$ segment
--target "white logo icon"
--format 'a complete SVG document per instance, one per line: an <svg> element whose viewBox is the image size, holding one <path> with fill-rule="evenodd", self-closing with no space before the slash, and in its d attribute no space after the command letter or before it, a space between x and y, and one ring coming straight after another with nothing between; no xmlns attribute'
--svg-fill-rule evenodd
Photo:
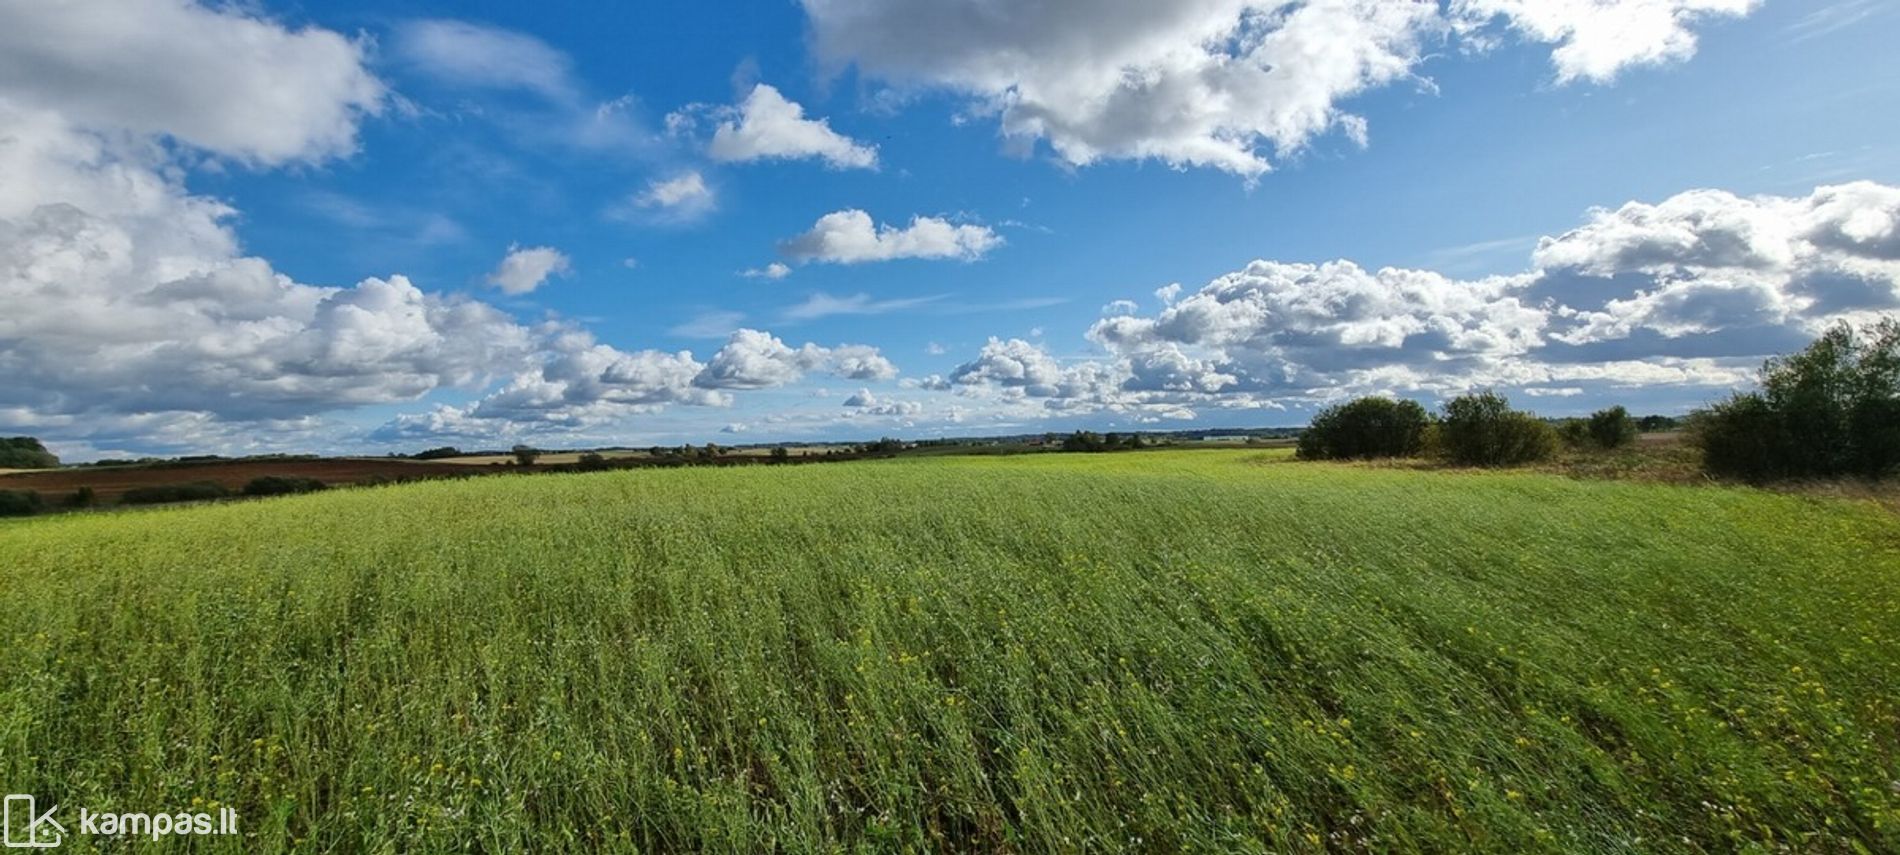
<svg viewBox="0 0 1900 855"><path fill-rule="evenodd" d="M42 814L37 812L35 796L14 794L5 797L4 808L4 846L8 848L24 848L47 849L59 847L67 830L52 817L59 807L55 805Z"/></svg>

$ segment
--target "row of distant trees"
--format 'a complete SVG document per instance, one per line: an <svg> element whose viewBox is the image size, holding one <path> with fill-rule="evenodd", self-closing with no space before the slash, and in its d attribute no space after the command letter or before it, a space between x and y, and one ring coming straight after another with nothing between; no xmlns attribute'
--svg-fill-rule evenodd
<svg viewBox="0 0 1900 855"><path fill-rule="evenodd" d="M1900 323L1889 318L1858 331L1845 323L1833 327L1801 353L1769 360L1762 370L1759 391L1739 393L1692 414L1686 422L1690 437L1702 450L1704 468L1712 474L1754 481L1795 478L1888 477L1900 470ZM1669 420L1633 419L1622 405L1556 424L1512 408L1504 397L1488 390L1451 399L1434 415L1417 402L1368 396L1319 411L1299 440L1298 456L1304 459L1363 459L1436 455L1461 465L1496 466L1531 463L1552 458L1562 446L1611 449L1633 442L1641 429L1660 427Z"/></svg>

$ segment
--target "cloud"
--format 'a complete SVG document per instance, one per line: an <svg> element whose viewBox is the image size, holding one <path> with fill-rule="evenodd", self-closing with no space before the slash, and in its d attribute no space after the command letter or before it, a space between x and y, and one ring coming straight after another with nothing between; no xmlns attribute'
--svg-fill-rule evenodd
<svg viewBox="0 0 1900 855"><path fill-rule="evenodd" d="M456 101L439 112L493 123L519 142L535 147L580 149L596 155L625 156L651 152L658 138L636 118L637 104L631 95L595 98L575 71L570 56L531 34L476 22L448 19L421 19L395 25L392 53L398 66L450 90Z"/></svg>
<svg viewBox="0 0 1900 855"><path fill-rule="evenodd" d="M703 312L685 322L670 328L669 333L676 336L689 338L724 339L742 326L745 320L744 313L733 311L715 310Z"/></svg>
<svg viewBox="0 0 1900 855"><path fill-rule="evenodd" d="M543 246L522 248L511 244L510 250L499 265L487 278L488 283L508 295L520 295L533 292L552 275L564 275L571 272L570 260L565 254L554 248Z"/></svg>
<svg viewBox="0 0 1900 855"><path fill-rule="evenodd" d="M1101 314L1106 315L1130 315L1136 313L1139 309L1139 305L1131 300L1119 299L1110 302L1102 307Z"/></svg>
<svg viewBox="0 0 1900 855"><path fill-rule="evenodd" d="M155 61L146 78L117 79L110 62L88 53L40 57L37 74L4 77L0 91L0 175L0 264L0 367L25 381L0 387L0 413L73 441L143 445L201 437L244 447L243 433L291 429L315 433L311 416L332 410L405 401L445 387L472 387L522 359L533 347L533 333L496 308L465 298L427 293L401 275L364 279L349 288L298 283L259 258L244 255L229 223L238 213L220 200L188 192L175 150L152 143L158 136L260 164L322 157L353 145L355 115L374 86L332 86L337 81L366 80L354 43L312 28L292 33L260 19L154 2L120 9L124 21L167 29L169 38L227 52L222 58L176 56L176 68L159 60L184 46L151 47L146 33L123 34L126 56ZM46 39L33 51L62 51L57 28L20 11L11 33L37 28ZM146 93L147 103L110 118L93 114L121 90ZM256 133L221 126L222 108L200 103L202 98L228 98ZM77 26L105 14L86 3L58 6L73 16L59 26ZM274 85L307 101L254 92L255 85ZM120 33L121 21L99 21L102 34ZM67 79L52 68L89 72Z"/></svg>
<svg viewBox="0 0 1900 855"><path fill-rule="evenodd" d="M1461 280L1432 271L1391 268L1370 271L1344 259L1315 265L1259 260L1190 292L1169 290L1163 309L1151 315L1117 312L1097 320L1087 332L1100 354L1063 361L1030 341L994 339L949 377L961 392L1015 407L1037 401L1044 410L1178 413L1196 408L1304 405L1352 394L1450 394L1481 386L1525 389L1529 395L1560 396L1635 387L1720 388L1746 383L1765 356L1796 349L1838 320L1863 323L1900 306L1900 188L1862 182L1819 188L1805 197L1744 197L1713 190L1693 190L1659 201L1591 211L1580 228L1539 241L1531 269L1516 275Z"/></svg>
<svg viewBox="0 0 1900 855"><path fill-rule="evenodd" d="M1698 45L1693 26L1709 18L1747 16L1762 0L1518 0L1456 0L1452 10L1462 26L1473 27L1501 17L1511 29L1528 39L1557 45L1552 55L1560 84L1583 80L1606 84L1627 68L1684 61L1693 56Z"/></svg>
<svg viewBox="0 0 1900 855"><path fill-rule="evenodd" d="M739 275L745 278L753 278L773 280L783 279L790 275L792 271L789 266L781 262L772 262L761 268L749 268L741 271Z"/></svg>
<svg viewBox="0 0 1900 855"><path fill-rule="evenodd" d="M579 101L579 88L572 78L571 62L565 54L533 36L492 26L459 20L434 19L405 22L396 28L395 53L414 68L438 80L465 87L529 91L556 102Z"/></svg>
<svg viewBox="0 0 1900 855"><path fill-rule="evenodd" d="M896 369L873 348L858 345L789 347L768 332L738 329L708 361L699 362L690 351L624 351L600 343L584 330L564 329L552 332L535 357L539 367L521 372L481 399L461 407L441 405L421 413L401 415L379 428L372 437L385 442L438 440L446 438L494 439L542 434L557 435L611 428L632 417L657 413L671 406L728 407L734 403L734 393L776 388L798 382L811 372L822 372L849 379L882 380L893 378Z"/></svg>
<svg viewBox="0 0 1900 855"><path fill-rule="evenodd" d="M695 219L712 211L716 206L716 195L699 171L689 170L668 178L651 180L645 190L635 195L632 203L635 208L656 212L666 219L681 221Z"/></svg>
<svg viewBox="0 0 1900 855"><path fill-rule="evenodd" d="M874 406L878 399L868 388L861 388L845 400L843 406L855 408L861 408Z"/></svg>
<svg viewBox="0 0 1900 855"><path fill-rule="evenodd" d="M897 82L947 88L973 96L976 110L998 116L1004 136L1020 141L1045 140L1068 164L1085 165L1104 158L1157 159L1175 167L1211 167L1253 177L1269 169L1263 148L1291 154L1320 133L1357 124L1335 104L1359 92L1409 77L1420 58L1420 40L1440 23L1435 4L1406 2L1250 3L1233 0L1184 0L1168 3L1127 0L1084 6L1053 0L1031 0L1002 7L976 0L877 2L866 0L805 0L819 54L832 64L854 63L865 73Z"/></svg>
<svg viewBox="0 0 1900 855"><path fill-rule="evenodd" d="M938 89L966 95L970 114L995 117L1006 140L1024 149L1044 141L1061 160L1076 167L1110 159L1156 160L1176 168L1213 168L1253 178L1332 132L1360 148L1368 143L1367 121L1341 107L1357 95L1409 81L1430 89L1417 70L1437 44L1458 37L1479 48L1496 40L1494 19L1520 37L1558 45L1552 57L1562 79L1610 80L1623 67L1684 59L1695 50L1692 27L1709 18L1746 14L1758 0L1454 0L1450 7L1414 0L1113 0L1084 4L1054 0L1023 0L1005 5L982 0L803 0L817 53L834 70L850 65L901 90Z"/></svg>
<svg viewBox="0 0 1900 855"><path fill-rule="evenodd" d="M855 141L831 129L827 120L806 118L802 106L785 98L776 88L762 83L757 85L737 107L714 107L696 105L668 116L668 127L680 130L695 123L697 114L708 114L717 124L707 152L714 160L724 162L750 162L759 160L819 158L834 169L876 169L878 160L876 147Z"/></svg>
<svg viewBox="0 0 1900 855"><path fill-rule="evenodd" d="M1003 244L1004 239L985 226L952 223L942 218L915 216L906 228L875 224L869 214L861 210L847 209L823 215L808 232L782 243L779 250L796 261L849 264L900 259L948 259L975 261Z"/></svg>
<svg viewBox="0 0 1900 855"><path fill-rule="evenodd" d="M908 420L923 413L925 408L921 402L905 400L892 400L858 407L854 415L864 417L879 417Z"/></svg>
<svg viewBox="0 0 1900 855"><path fill-rule="evenodd" d="M364 435L329 416L340 411L413 402L450 388L475 392L475 402L399 415L371 436L384 441L451 435L479 437L571 432L674 406L729 406L736 388L763 388L771 382L729 371L730 346L716 367L685 352L621 351L562 321L527 325L482 300L428 291L401 274L370 277L344 287L301 283L240 248L229 204L188 190L185 182L198 150L262 165L330 157L353 146L356 117L368 110L347 87L327 90L321 83L363 74L354 42L313 28L290 32L228 8L215 12L156 1L121 8L127 20L171 28L167 38L224 50L238 65L174 55L177 65L220 72L200 81L160 61L139 80L115 79L109 63L83 51L65 58L91 75L70 79L48 73L0 77L0 253L0 370L24 382L0 384L0 425L44 435L65 448L244 452L349 447ZM873 347L807 345L794 352L798 367L866 380L890 378L896 371ZM559 252L516 248L494 277L497 286L517 293L564 267ZM228 98L257 127L250 136L219 128L200 97ZM150 104L106 117L94 109L113 100L85 87L144 89ZM10 15L46 39L32 50L57 52L59 30L9 6ZM187 47L149 48L138 33L125 35L128 57L163 57ZM327 46L342 46L342 69L305 65ZM67 3L71 27L102 14L87 3ZM251 89L262 80L303 100L259 96ZM312 122L327 98L339 123ZM195 88L186 94L158 91L167 84ZM344 204L332 216L365 215ZM41 71L61 65L42 56Z"/></svg>
<svg viewBox="0 0 1900 855"><path fill-rule="evenodd" d="M471 385L530 350L531 334L499 311L478 302L424 293L403 277L370 278L348 289L297 284L260 259L235 255L235 241L221 222L229 211L183 192L155 174L121 171L113 173L70 173L59 178L115 183L130 176L160 195L88 210L70 202L48 202L24 214L0 212L0 294L11 308L0 321L0 344L7 370L34 381L0 390L0 406L22 406L37 413L100 419L169 412L199 412L230 420L283 419L331 409L412 399L440 387ZM69 197L92 203L115 187L93 197L76 186ZM0 142L0 161L12 161L16 143ZM71 137L60 149L83 153L83 137Z"/></svg>
<svg viewBox="0 0 1900 855"><path fill-rule="evenodd" d="M804 321L839 315L875 315L905 310L934 303L942 299L940 295L910 298L876 300L863 293L844 297L838 297L820 292L811 294L804 302L788 308L782 314L788 321Z"/></svg>
<svg viewBox="0 0 1900 855"><path fill-rule="evenodd" d="M1002 387L1028 390L1028 394L1040 397L1056 395L1065 377L1063 367L1040 347L1020 339L1002 340L992 337L982 349L976 359L958 366L948 379L953 383L967 385L991 384Z"/></svg>
<svg viewBox="0 0 1900 855"><path fill-rule="evenodd" d="M1613 211L1595 210L1584 227L1541 241L1534 258L1554 273L1603 277L1632 272L1649 277L1644 288L1593 307L1569 308L1561 313L1572 323L1555 337L1572 346L1620 342L1616 352L1639 356L1686 337L1731 336L1732 344L1746 350L1768 343L1804 339L1834 320L1866 321L1877 313L1900 308L1900 188L1868 182L1818 188L1805 198L1767 196L1746 198L1719 191L1693 191L1653 205L1633 202Z"/></svg>
<svg viewBox="0 0 1900 855"><path fill-rule="evenodd" d="M1886 0L1839 0L1811 11L1788 26L1786 30L1796 42L1822 37L1855 25L1869 18L1892 9Z"/></svg>
<svg viewBox="0 0 1900 855"><path fill-rule="evenodd" d="M186 0L149 0L133 3L104 0L73 0L57 3L9 2L0 8L0 88L15 110L54 112L77 128L167 137L214 154L257 165L320 161L354 152L363 117L381 114L386 104L386 86L366 67L367 44L318 27L290 28L237 6L206 7Z"/></svg>
<svg viewBox="0 0 1900 855"><path fill-rule="evenodd" d="M854 380L884 380L896 376L896 368L874 348L849 345L831 349L808 343L795 349L769 333L750 329L740 329L716 352L693 382L698 387L709 389L763 389L787 385L803 378L808 372L821 371Z"/></svg>
<svg viewBox="0 0 1900 855"><path fill-rule="evenodd" d="M551 335L536 356L541 366L520 372L497 389L465 407L439 405L425 412L398 416L375 431L371 438L387 442L465 438L489 439L547 432L572 432L616 423L632 415L657 412L668 405L727 406L733 402L729 394L693 385L704 366L687 351L672 353L650 350L627 352L597 342L587 332L569 329Z"/></svg>

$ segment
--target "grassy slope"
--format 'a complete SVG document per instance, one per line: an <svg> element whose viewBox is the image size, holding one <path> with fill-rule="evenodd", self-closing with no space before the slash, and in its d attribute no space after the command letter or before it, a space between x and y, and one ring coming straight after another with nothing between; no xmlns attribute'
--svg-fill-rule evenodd
<svg viewBox="0 0 1900 855"><path fill-rule="evenodd" d="M423 484L218 506L0 524L0 783L74 806L148 811L210 801L239 805L258 851L299 839L323 849L575 846L654 849L997 848L1315 849L1348 847L1570 851L1727 849L1749 840L1813 850L1900 848L1900 714L1893 689L1900 658L1900 539L1893 516L1867 506L1747 491L1290 463L1277 453L1208 451L881 462L810 467L649 471Z"/></svg>

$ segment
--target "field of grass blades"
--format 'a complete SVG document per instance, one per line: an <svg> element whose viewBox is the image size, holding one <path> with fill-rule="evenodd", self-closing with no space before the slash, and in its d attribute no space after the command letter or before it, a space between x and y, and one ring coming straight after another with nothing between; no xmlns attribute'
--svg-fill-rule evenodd
<svg viewBox="0 0 1900 855"><path fill-rule="evenodd" d="M247 836L183 843L206 851L1025 851L1900 852L1900 519L1872 504L1743 490L1291 462L1282 451L1154 451L483 478L174 509L63 515L0 525L0 785L50 802L124 811L236 806Z"/></svg>

